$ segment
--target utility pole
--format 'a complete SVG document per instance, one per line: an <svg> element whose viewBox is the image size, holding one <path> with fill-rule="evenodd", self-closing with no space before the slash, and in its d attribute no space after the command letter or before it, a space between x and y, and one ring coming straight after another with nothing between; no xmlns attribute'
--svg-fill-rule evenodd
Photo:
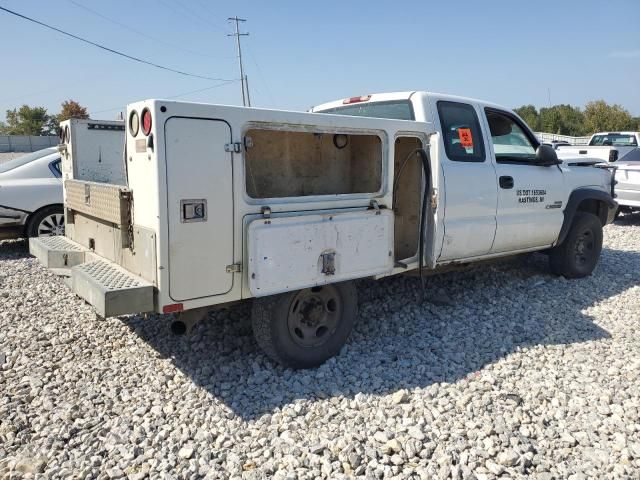
<svg viewBox="0 0 640 480"><path fill-rule="evenodd" d="M250 33L240 33L239 28L239 22L246 22L246 19L241 19L236 16L234 17L229 17L228 20L235 22L235 34L228 34L228 36L236 36L240 74L242 94L243 106L251 106L250 104L247 79L243 69L242 56L241 49L240 36L248 36Z"/></svg>

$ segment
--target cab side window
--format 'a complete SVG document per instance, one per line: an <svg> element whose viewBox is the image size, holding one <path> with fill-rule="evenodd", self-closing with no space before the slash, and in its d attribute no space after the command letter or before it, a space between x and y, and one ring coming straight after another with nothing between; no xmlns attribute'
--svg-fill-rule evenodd
<svg viewBox="0 0 640 480"><path fill-rule="evenodd" d="M487 109L486 114L491 134L491 137L497 163L523 163L535 161L536 150L537 146L524 129L516 120L509 115L492 109Z"/></svg>
<svg viewBox="0 0 640 480"><path fill-rule="evenodd" d="M439 101L437 105L447 157L451 160L455 161L470 162L483 162L485 158L483 139L476 111L472 105L457 102Z"/></svg>

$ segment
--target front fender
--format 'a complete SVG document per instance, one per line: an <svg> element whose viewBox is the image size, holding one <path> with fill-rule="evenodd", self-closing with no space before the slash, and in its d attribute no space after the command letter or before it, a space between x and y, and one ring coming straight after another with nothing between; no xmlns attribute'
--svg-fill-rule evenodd
<svg viewBox="0 0 640 480"><path fill-rule="evenodd" d="M581 203L587 200L593 200L606 205L608 209L603 225L611 222L618 206L610 193L605 191L594 188L581 188L573 191L570 195L564 212L564 218L563 222L556 245L562 244L573 222L574 217Z"/></svg>

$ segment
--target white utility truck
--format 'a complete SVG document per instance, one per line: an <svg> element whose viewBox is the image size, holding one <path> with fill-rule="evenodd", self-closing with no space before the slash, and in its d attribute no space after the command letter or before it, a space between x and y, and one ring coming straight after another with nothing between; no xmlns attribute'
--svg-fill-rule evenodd
<svg viewBox="0 0 640 480"><path fill-rule="evenodd" d="M563 145L557 146L557 154L560 159L575 157L597 159L604 162L615 162L619 160L625 160L630 153L637 151L640 144L640 132L625 132L600 132L592 135L587 146Z"/></svg>
<svg viewBox="0 0 640 480"><path fill-rule="evenodd" d="M541 145L519 116L499 106L471 99L421 92L406 92L349 98L317 107L306 113L155 100L128 105L125 148L126 184L69 179L65 181L67 228L66 238L30 240L30 251L48 267L66 275L71 288L103 317L142 312L175 313L174 331L185 331L211 308L253 298L253 327L258 343L272 359L292 368L315 367L340 351L353 326L357 307L355 278L377 278L411 272L434 273L450 267L525 252L548 251L553 272L570 278L591 275L601 252L603 226L611 221L615 211L610 172L593 166L558 162L554 149Z"/></svg>

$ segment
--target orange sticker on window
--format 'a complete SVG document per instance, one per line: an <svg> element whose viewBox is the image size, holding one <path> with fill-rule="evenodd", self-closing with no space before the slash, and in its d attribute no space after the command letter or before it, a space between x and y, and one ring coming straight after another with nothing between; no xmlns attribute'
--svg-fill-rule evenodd
<svg viewBox="0 0 640 480"><path fill-rule="evenodd" d="M458 133L461 145L465 148L473 148L473 140L471 130L470 128L458 128Z"/></svg>

